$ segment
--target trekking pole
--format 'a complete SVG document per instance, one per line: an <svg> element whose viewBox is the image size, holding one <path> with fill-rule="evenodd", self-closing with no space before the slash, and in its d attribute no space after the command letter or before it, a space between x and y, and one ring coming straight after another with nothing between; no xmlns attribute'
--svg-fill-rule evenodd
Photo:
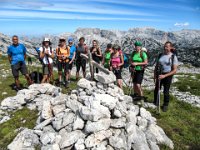
<svg viewBox="0 0 200 150"><path fill-rule="evenodd" d="M132 88L133 90L133 83L132 83L134 76L135 68L134 68L130 66L129 69L131 73L130 76L129 85L131 88L129 90L129 96L131 93ZM132 86L131 87L131 85L132 85Z"/></svg>
<svg viewBox="0 0 200 150"><path fill-rule="evenodd" d="M131 81L132 81L132 75L130 75L129 84L129 91L128 95L130 96L131 94L131 92L133 88L132 84L133 85Z"/></svg>
<svg viewBox="0 0 200 150"><path fill-rule="evenodd" d="M160 114L160 81L161 80L157 79L158 84L157 82L158 86L157 102L157 113Z"/></svg>
<svg viewBox="0 0 200 150"><path fill-rule="evenodd" d="M160 94L161 90L160 92L161 86L161 80L159 79L159 75L163 74L162 73L162 68L161 64L158 64L156 74L156 81L157 79L156 83L158 88L157 99L156 103L157 107L157 113L160 114Z"/></svg>

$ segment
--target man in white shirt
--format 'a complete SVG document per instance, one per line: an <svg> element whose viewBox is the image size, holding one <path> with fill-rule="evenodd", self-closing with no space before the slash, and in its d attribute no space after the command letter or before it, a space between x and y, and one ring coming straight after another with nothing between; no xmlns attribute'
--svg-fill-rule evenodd
<svg viewBox="0 0 200 150"><path fill-rule="evenodd" d="M52 49L50 40L49 38L45 38L42 44L42 47L40 47L40 58L42 59L43 65L43 76L42 83L49 83L50 79L53 75L53 63L54 53Z"/></svg>

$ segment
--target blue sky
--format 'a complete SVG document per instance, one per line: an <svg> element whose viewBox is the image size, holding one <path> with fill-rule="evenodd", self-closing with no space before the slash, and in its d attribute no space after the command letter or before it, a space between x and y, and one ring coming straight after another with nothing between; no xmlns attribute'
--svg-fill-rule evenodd
<svg viewBox="0 0 200 150"><path fill-rule="evenodd" d="M111 29L128 30L129 28L140 27L152 27L167 31L185 29L200 29L200 0L166 0L168 1L160 0L0 0L0 32L11 35L15 34L22 35L39 35L47 33L52 34L56 34L64 32L74 32L79 27L87 27L107 29Z"/></svg>

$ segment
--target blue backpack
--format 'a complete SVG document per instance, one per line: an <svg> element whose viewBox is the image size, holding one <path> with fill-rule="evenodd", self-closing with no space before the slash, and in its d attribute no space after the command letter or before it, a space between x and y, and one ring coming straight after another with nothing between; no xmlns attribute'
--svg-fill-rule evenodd
<svg viewBox="0 0 200 150"><path fill-rule="evenodd" d="M126 54L123 53L124 61L124 66L122 67L127 68L129 67L129 60Z"/></svg>

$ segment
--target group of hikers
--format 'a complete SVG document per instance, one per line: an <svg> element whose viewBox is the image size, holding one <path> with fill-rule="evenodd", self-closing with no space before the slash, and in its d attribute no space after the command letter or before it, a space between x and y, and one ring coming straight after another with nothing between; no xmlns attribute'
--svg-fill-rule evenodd
<svg viewBox="0 0 200 150"><path fill-rule="evenodd" d="M108 44L106 50L102 53L98 40L93 40L90 49L85 43L85 38L81 37L77 45L74 44L74 39L70 37L68 39L60 37L58 46L54 52L51 42L49 38L44 38L42 45L39 49L39 57L43 65L43 77L41 83L49 83L53 75L53 62L56 58L59 79L59 86L61 86L64 80L64 85L66 88L70 82L71 77L71 73L74 63L76 67L76 80L80 79L79 78L79 74L81 67L82 69L83 77L86 78L86 66L87 60L80 55L83 54L87 55L90 53L94 61L103 66L107 69L111 71L115 74L117 80L117 84L121 89L123 86L122 73L122 69L125 64L125 60L124 53L119 45L115 44ZM169 103L170 98L169 93L170 86L172 82L172 76L176 73L178 65L178 60L176 54L172 51L174 51L173 43L167 41L164 45L164 49L162 53L158 55L154 71L155 90L154 91L154 104L158 105L158 94L162 85L164 88L163 92L164 96L163 111L167 111ZM134 93L133 97L139 97L140 100L144 100L144 95L141 84L143 80L145 69L148 64L148 56L145 48L144 50L140 41L135 41L134 46L131 53L129 57L129 72L130 70L133 85L133 89ZM15 82L16 86L15 90L20 90L19 71L25 76L29 85L33 83L33 81L30 76L27 70L27 67L25 62L26 58L26 49L24 45L19 43L19 38L15 34L12 38L13 45L9 46L7 52ZM100 70L96 67L95 71L97 74ZM64 79L63 79L63 72L64 74Z"/></svg>

